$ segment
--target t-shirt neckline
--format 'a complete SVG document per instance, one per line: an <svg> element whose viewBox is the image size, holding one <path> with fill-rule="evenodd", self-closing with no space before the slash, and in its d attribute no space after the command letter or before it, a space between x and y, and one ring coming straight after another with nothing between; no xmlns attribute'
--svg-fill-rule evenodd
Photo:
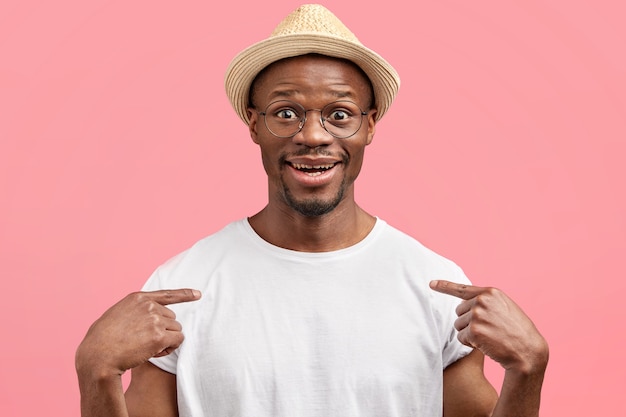
<svg viewBox="0 0 626 417"><path fill-rule="evenodd" d="M375 224L367 235L360 241L348 247L336 250L323 252L306 252L283 248L275 245L265 240L257 234L255 230L251 226L248 218L244 218L239 221L239 224L245 234L252 240L255 245L260 246L264 250L269 251L276 255L300 258L316 259L349 255L359 251L368 246L373 242L386 226L385 221L375 216Z"/></svg>

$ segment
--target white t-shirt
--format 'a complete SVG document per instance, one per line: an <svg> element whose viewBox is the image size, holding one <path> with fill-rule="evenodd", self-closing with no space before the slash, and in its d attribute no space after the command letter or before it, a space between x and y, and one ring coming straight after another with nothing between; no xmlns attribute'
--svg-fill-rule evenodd
<svg viewBox="0 0 626 417"><path fill-rule="evenodd" d="M453 325L458 299L431 291L427 283L434 278L469 283L460 268L379 219L367 237L356 245L340 250L322 253L299 252L276 247L261 239L245 219L230 224L217 233L204 239L158 268L146 284L144 290L188 287L201 290L203 295L200 301L169 306L176 312L186 337L182 346L169 356L151 359L156 366L177 375L179 416L311 417L438 416L442 415L442 372L445 367L469 353L470 349L458 343Z"/></svg>

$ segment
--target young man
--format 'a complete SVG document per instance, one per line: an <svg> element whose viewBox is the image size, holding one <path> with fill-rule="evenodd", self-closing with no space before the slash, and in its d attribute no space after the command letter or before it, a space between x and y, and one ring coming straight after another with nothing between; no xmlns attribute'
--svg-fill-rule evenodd
<svg viewBox="0 0 626 417"><path fill-rule="evenodd" d="M538 416L540 392L548 357L547 344L526 315L500 290L472 286L458 267L360 208L354 200L354 185L363 161L365 147L373 140L376 122L386 113L400 84L395 70L378 55L361 45L337 18L321 6L307 4L288 16L269 38L239 53L227 71L226 90L236 111L247 124L252 141L259 146L268 181L268 204L258 214L231 224L159 267L141 293L131 294L107 311L90 329L76 354L83 416L402 416ZM500 399L482 374L485 353L506 369ZM132 380L125 396L122 391L121 374L132 368Z"/></svg>

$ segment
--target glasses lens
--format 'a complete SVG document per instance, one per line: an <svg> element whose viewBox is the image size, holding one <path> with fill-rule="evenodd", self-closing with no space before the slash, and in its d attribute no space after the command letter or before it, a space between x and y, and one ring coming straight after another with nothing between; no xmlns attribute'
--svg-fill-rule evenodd
<svg viewBox="0 0 626 417"><path fill-rule="evenodd" d="M265 111L265 120L267 128L276 136L286 138L294 136L300 130L305 113L305 111L303 107L297 103L286 100L281 100L269 104Z"/></svg>
<svg viewBox="0 0 626 417"><path fill-rule="evenodd" d="M336 101L325 106L322 110L322 118L325 129L332 135L338 138L346 138L355 134L361 127L363 111L353 102L349 101Z"/></svg>

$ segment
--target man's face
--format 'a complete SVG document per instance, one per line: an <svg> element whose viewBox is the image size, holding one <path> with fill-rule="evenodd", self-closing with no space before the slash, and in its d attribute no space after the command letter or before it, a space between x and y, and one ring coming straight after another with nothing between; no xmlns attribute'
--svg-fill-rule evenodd
<svg viewBox="0 0 626 417"><path fill-rule="evenodd" d="M269 180L270 204L278 204L296 211L305 216L318 216L328 213L344 201L354 198L353 184L361 169L365 147L372 141L375 130L375 120L376 110L369 107L373 101L370 83L360 70L348 62L316 55L306 55L280 61L271 65L255 81L252 98L253 108L248 109L250 120L249 128L253 141L260 146L263 164ZM289 138L279 138L269 131L260 112L264 111L269 104L278 100L289 100L300 104L306 109L321 109L328 104L340 100L348 100L355 103L368 114L362 117L362 124L357 133L348 138L338 139L326 131L320 122L320 111L307 111L307 120L300 132Z"/></svg>

